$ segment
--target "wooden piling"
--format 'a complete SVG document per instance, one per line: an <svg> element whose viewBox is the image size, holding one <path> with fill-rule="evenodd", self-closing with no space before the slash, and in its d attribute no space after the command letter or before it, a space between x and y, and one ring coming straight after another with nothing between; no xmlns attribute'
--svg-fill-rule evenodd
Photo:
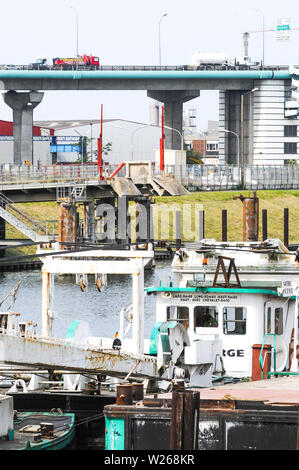
<svg viewBox="0 0 299 470"><path fill-rule="evenodd" d="M289 243L289 210L288 208L284 208L284 244L288 249Z"/></svg>
<svg viewBox="0 0 299 470"><path fill-rule="evenodd" d="M71 242L76 242L77 238L77 215L76 206L72 199L66 198L68 199L61 199L57 202L59 202L59 236L58 240L62 249L65 247L64 242L70 243ZM67 249L74 249L75 245L73 246L67 246Z"/></svg>
<svg viewBox="0 0 299 470"><path fill-rule="evenodd" d="M262 211L262 231L263 241L265 241L268 237L267 220L267 211L268 210L264 209Z"/></svg>
<svg viewBox="0 0 299 470"><path fill-rule="evenodd" d="M171 418L170 441L170 450L198 450L198 432L199 420L200 398L200 393L189 390L179 389L172 392L172 407Z"/></svg>
<svg viewBox="0 0 299 470"><path fill-rule="evenodd" d="M222 240L223 242L227 242L227 210L222 210Z"/></svg>
<svg viewBox="0 0 299 470"><path fill-rule="evenodd" d="M198 215L199 219L198 221L199 231L199 241L203 239L204 239L205 235L205 214L203 210L200 210Z"/></svg>
<svg viewBox="0 0 299 470"><path fill-rule="evenodd" d="M177 250L180 249L181 245L181 213L180 211L176 211L175 214L175 218L176 242L176 248Z"/></svg>

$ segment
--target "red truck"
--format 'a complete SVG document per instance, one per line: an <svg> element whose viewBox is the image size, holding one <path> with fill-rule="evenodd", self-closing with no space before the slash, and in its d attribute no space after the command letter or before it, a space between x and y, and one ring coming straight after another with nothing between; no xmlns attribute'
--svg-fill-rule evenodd
<svg viewBox="0 0 299 470"><path fill-rule="evenodd" d="M98 57L84 54L84 55L73 58L63 58L57 57L52 59L46 58L39 58L33 63L29 64L29 69L32 70L50 70L48 69L65 70L79 69L84 70L84 69L93 70L99 70L100 62Z"/></svg>
<svg viewBox="0 0 299 470"><path fill-rule="evenodd" d="M100 65L99 58L94 56L89 56L85 54L81 56L74 58L54 58L53 61L53 68L74 69L86 68L98 70Z"/></svg>

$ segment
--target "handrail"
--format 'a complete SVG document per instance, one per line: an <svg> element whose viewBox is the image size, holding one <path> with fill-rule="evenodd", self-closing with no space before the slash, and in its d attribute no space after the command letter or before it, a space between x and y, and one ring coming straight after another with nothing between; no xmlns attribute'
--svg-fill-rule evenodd
<svg viewBox="0 0 299 470"><path fill-rule="evenodd" d="M4 195L0 192L0 207L1 207L8 212L7 207L11 210L12 215L16 214L16 218L20 217L18 218L19 222L23 222L22 223L31 225L31 229L37 230L40 232L45 233L47 232L45 228L43 227L41 223L32 219L24 212L14 206L14 202L9 199Z"/></svg>

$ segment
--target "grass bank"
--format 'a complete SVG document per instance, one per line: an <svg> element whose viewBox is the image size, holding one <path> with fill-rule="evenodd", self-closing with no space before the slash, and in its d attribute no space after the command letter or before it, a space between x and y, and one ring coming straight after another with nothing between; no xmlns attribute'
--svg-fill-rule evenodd
<svg viewBox="0 0 299 470"><path fill-rule="evenodd" d="M179 197L155 197L154 199L157 204L173 205L177 205L182 209L183 217L186 212L186 218L192 219L181 225L187 226L186 230L183 234L183 239L188 240L190 233L189 224L192 233L194 229L196 213L192 206L197 209L201 206L205 213L205 238L214 238L219 242L221 239L221 216L223 208L227 210L228 229L228 241L233 241L242 240L243 220L243 206L240 199L233 200L242 193L239 191L229 191L227 192L201 192ZM283 226L284 208L289 208L289 239L290 243L299 242L299 191L292 190L288 191L278 191L257 191L257 197L259 198L260 222L260 238L262 235L262 210L266 208L268 215L268 238L279 238L283 241ZM252 196L252 192L248 191L244 191L242 196ZM170 230L172 230L173 220L170 220ZM164 219L163 224L168 223ZM189 206L189 216L188 213L188 204Z"/></svg>

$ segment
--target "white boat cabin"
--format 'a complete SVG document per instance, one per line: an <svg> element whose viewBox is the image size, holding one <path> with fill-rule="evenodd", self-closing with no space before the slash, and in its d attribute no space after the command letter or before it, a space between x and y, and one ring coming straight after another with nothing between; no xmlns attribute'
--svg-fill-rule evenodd
<svg viewBox="0 0 299 470"><path fill-rule="evenodd" d="M221 341L222 347L222 360L226 374L236 378L251 377L252 371L252 346L256 344L273 344L275 335L276 346L275 362L273 356L274 352L272 347L272 371L275 363L275 371L280 371L289 366L289 346L292 340L292 333L294 326L295 305L296 301L295 297L285 298L280 295L279 290L281 282L275 281L243 281L241 287L212 287L212 282L205 282L204 286L195 282L189 281L185 287L155 287L147 289L147 293L156 295L156 322L163 322L175 321L183 324L187 331L191 345L189 349L185 347L185 364L196 361L196 357L192 358L192 345L209 340ZM220 366L221 358L217 357L214 366L214 374L220 373Z"/></svg>

